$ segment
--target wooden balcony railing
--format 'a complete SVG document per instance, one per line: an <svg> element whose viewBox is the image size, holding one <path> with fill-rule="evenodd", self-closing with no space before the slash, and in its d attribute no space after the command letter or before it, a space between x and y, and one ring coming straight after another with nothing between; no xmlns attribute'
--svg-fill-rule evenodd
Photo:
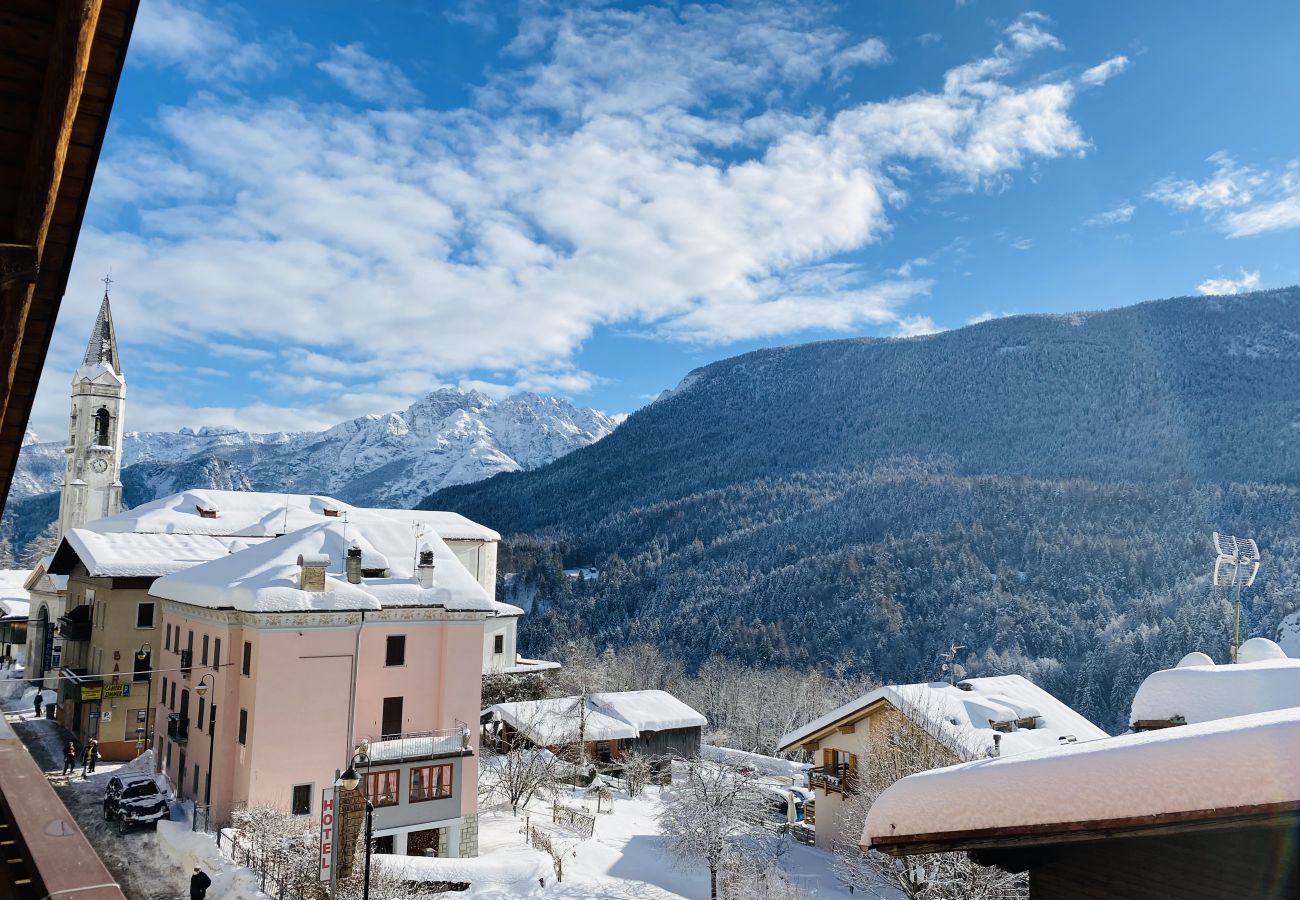
<svg viewBox="0 0 1300 900"><path fill-rule="evenodd" d="M855 794L858 788L858 778L856 770L848 764L840 764L835 766L822 766L811 769L809 773L809 786L815 789L820 788L829 793Z"/></svg>

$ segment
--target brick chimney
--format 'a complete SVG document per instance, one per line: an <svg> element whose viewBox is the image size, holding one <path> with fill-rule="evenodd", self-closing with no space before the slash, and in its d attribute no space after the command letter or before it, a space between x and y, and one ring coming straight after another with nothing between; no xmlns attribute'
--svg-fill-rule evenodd
<svg viewBox="0 0 1300 900"><path fill-rule="evenodd" d="M347 581L352 584L360 584L362 579L362 549L358 544L354 543L347 548L345 562L345 568Z"/></svg>
<svg viewBox="0 0 1300 900"><path fill-rule="evenodd" d="M299 589L308 592L324 592L326 588L326 571L330 562L330 557L326 554L305 554L299 556L297 562L300 569Z"/></svg>

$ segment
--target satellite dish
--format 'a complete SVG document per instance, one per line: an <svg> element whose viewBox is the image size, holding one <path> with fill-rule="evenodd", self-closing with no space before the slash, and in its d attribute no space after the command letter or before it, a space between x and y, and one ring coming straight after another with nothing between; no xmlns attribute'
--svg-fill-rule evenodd
<svg viewBox="0 0 1300 900"><path fill-rule="evenodd" d="M1216 552L1216 558L1213 571L1213 582L1214 586L1250 587L1256 578L1260 565L1260 556L1257 544L1253 539L1236 537L1215 532L1212 536Z"/></svg>

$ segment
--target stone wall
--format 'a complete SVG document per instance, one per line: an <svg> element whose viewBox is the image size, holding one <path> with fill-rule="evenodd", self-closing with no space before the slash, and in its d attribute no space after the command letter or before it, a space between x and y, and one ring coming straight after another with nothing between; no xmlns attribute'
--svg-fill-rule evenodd
<svg viewBox="0 0 1300 900"><path fill-rule="evenodd" d="M471 814L464 817L460 833L460 839L459 858L472 858L478 856L478 814Z"/></svg>

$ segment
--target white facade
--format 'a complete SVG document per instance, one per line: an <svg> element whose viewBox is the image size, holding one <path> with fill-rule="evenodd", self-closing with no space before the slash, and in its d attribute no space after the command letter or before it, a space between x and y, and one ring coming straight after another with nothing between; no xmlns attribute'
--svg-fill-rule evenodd
<svg viewBox="0 0 1300 900"><path fill-rule="evenodd" d="M64 478L61 489L59 524L60 536L91 521L120 512L122 504L122 485L120 480L126 384L120 368L108 297L106 292L83 362L74 375L72 382L71 412Z"/></svg>

